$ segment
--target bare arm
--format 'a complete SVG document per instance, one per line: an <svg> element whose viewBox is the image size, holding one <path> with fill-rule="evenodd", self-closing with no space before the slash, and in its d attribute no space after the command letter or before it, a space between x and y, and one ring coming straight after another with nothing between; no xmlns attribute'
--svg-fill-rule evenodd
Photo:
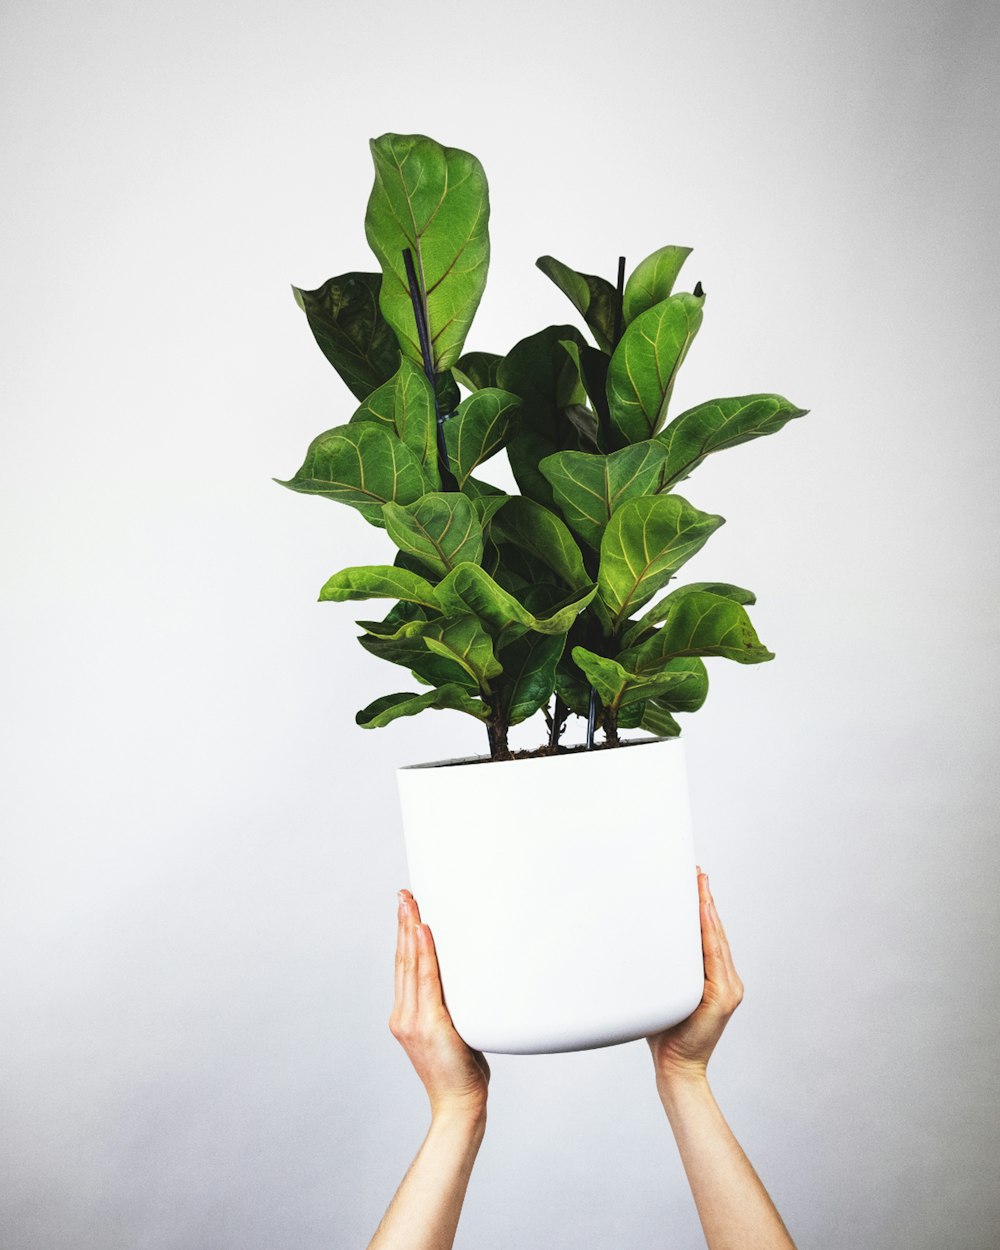
<svg viewBox="0 0 1000 1250"><path fill-rule="evenodd" d="M484 1056L466 1046L459 1036L444 1005L433 938L428 927L420 923L418 906L407 890L400 893L395 974L395 999L389 1028L403 1046L427 1090L431 1108L431 1124L426 1137L368 1246L368 1250L451 1250L469 1179L485 1130L489 1068Z"/></svg>
<svg viewBox="0 0 1000 1250"><path fill-rule="evenodd" d="M725 1120L708 1084L707 1062L726 1024L743 997L743 986L734 966L726 935L715 910L706 875L698 872L705 978L705 990L701 1004L689 1018L673 1028L648 1038L654 1061L657 1088L677 1143L709 1250L796 1250L775 1206Z"/></svg>

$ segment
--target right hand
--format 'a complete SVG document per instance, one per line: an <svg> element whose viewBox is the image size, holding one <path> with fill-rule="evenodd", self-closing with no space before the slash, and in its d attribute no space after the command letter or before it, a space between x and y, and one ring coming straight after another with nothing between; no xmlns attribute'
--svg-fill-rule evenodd
<svg viewBox="0 0 1000 1250"><path fill-rule="evenodd" d="M743 983L736 972L724 930L715 910L707 876L698 869L698 881L705 982L702 1001L693 1013L682 1022L647 1038L653 1057L658 1083L687 1078L702 1078L706 1075L707 1063L729 1019L743 998Z"/></svg>

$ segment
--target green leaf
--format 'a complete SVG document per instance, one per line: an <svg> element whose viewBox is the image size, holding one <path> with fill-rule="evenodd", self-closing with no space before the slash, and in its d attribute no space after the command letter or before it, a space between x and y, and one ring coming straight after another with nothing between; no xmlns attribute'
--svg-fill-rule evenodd
<svg viewBox="0 0 1000 1250"><path fill-rule="evenodd" d="M562 655L565 643L565 635L542 635L530 631L504 647L499 657L503 667L503 676L496 686L496 697L503 717L510 726L521 723L547 704L553 693L557 665Z"/></svg>
<svg viewBox="0 0 1000 1250"><path fill-rule="evenodd" d="M795 407L781 395L759 394L707 401L679 415L655 437L666 447L667 453L660 489L665 491L684 478L711 453L778 431L790 420L805 415L809 411Z"/></svg>
<svg viewBox="0 0 1000 1250"><path fill-rule="evenodd" d="M625 285L623 304L623 312L626 325L635 320L641 314L670 296L681 267L692 249L670 245L660 248L641 261L629 277Z"/></svg>
<svg viewBox="0 0 1000 1250"><path fill-rule="evenodd" d="M640 723L641 728L659 737L675 737L681 735L681 727L670 713L659 701L654 699L646 703Z"/></svg>
<svg viewBox="0 0 1000 1250"><path fill-rule="evenodd" d="M383 276L380 303L383 315L396 334L404 354L419 362L421 357L402 250L410 247L426 308L435 374L455 365L485 287L489 257L487 181L480 162L468 152L444 146L423 135L386 134L370 142L375 168L375 181L368 204L365 226L367 239L381 265Z"/></svg>
<svg viewBox="0 0 1000 1250"><path fill-rule="evenodd" d="M605 528L614 510L629 498L652 493L660 479L666 456L665 450L656 441L646 440L608 455L600 455L569 451L560 452L546 458L539 464L539 470L550 483L555 501L570 527L591 547L599 549Z"/></svg>
<svg viewBox="0 0 1000 1250"><path fill-rule="evenodd" d="M507 453L513 473L522 493L551 508L552 490L537 469L542 458L557 451L578 446L578 435L564 410L585 398L577 367L564 348L563 341L586 343L579 331L570 326L551 326L518 342L498 366L498 383L503 389L520 397L522 402L517 428L507 445Z"/></svg>
<svg viewBox="0 0 1000 1250"><path fill-rule="evenodd" d="M760 663L774 658L773 654L761 643L743 606L725 597L706 591L696 591L674 598L662 627L641 643L622 652L619 658L636 671L648 671L668 659L696 656L718 656L744 663Z"/></svg>
<svg viewBox="0 0 1000 1250"><path fill-rule="evenodd" d="M474 469L496 453L507 442L512 426L512 422L521 404L520 397L498 388L482 388L465 398L444 425L444 434L451 467L461 490Z"/></svg>
<svg viewBox="0 0 1000 1250"><path fill-rule="evenodd" d="M629 499L613 513L603 536L598 581L598 596L609 612L615 629L662 588L679 568L704 545L715 530L725 522L723 517L700 511L675 494ZM672 501L678 506L666 507Z"/></svg>
<svg viewBox="0 0 1000 1250"><path fill-rule="evenodd" d="M694 712L704 704L708 691L708 673L702 658L692 656L665 658L651 654L639 655L633 650L620 653L618 660L622 667L628 671L633 681L662 680L664 688L653 695L667 711Z"/></svg>
<svg viewBox="0 0 1000 1250"><path fill-rule="evenodd" d="M436 609L437 605L434 586L427 580L408 570L394 566L359 566L345 569L331 576L320 591L319 600L339 602L377 598L397 599Z"/></svg>
<svg viewBox="0 0 1000 1250"><path fill-rule="evenodd" d="M356 621L357 625L368 633L383 638L397 637L404 628L414 622L428 619L426 607L406 601L402 601L394 605L381 621Z"/></svg>
<svg viewBox="0 0 1000 1250"><path fill-rule="evenodd" d="M481 525L485 529L489 526L497 512L504 507L511 497L505 493L493 487L489 487L490 493L474 494L469 494L468 489L471 482L481 489L489 484L477 483L470 477L466 482L466 491L474 506Z"/></svg>
<svg viewBox="0 0 1000 1250"><path fill-rule="evenodd" d="M351 423L376 423L389 430L415 454L434 490L440 487L436 441L436 419L433 389L421 368L405 357L400 360L398 370L392 378L369 395L351 417Z"/></svg>
<svg viewBox="0 0 1000 1250"><path fill-rule="evenodd" d="M434 389L438 410L446 417L454 412L460 403L461 396L460 391L452 370L447 370L436 375Z"/></svg>
<svg viewBox="0 0 1000 1250"><path fill-rule="evenodd" d="M399 717L414 715L428 708L460 710L482 720L488 720L490 710L478 699L472 697L459 685L447 684L422 694L399 693L381 697L356 714L356 723L364 728L376 728L383 727Z"/></svg>
<svg viewBox="0 0 1000 1250"><path fill-rule="evenodd" d="M483 532L473 502L459 493L428 493L415 502L404 507L391 502L382 506L386 531L398 547L440 577L461 562L481 563L483 553Z"/></svg>
<svg viewBox="0 0 1000 1250"><path fill-rule="evenodd" d="M538 618L477 565L462 564L450 572L436 588L436 596L442 611L447 615L472 612L496 635L512 630L519 632L528 629L545 634L564 634L594 596L596 588L591 586L585 593L576 596L546 618Z"/></svg>
<svg viewBox="0 0 1000 1250"><path fill-rule="evenodd" d="M607 450L610 431L610 417L607 399L607 376L610 358L606 353L585 343L581 344L570 340L561 340L560 345L570 357L586 394L593 408L587 425L596 424L596 431L588 427L587 438L597 451ZM573 409L569 408L568 414L573 420Z"/></svg>
<svg viewBox="0 0 1000 1250"><path fill-rule="evenodd" d="M571 650L573 659L596 690L604 706L614 714L621 708L637 702L666 695L675 688L690 684L689 673L664 666L658 671L635 673L619 661L598 655L578 645Z"/></svg>
<svg viewBox="0 0 1000 1250"><path fill-rule="evenodd" d="M417 630L421 624L427 625L431 622L416 622L401 628L395 635L388 637L373 635L359 636L358 641L365 650L383 660L405 667L418 680L427 685L436 686L456 684L466 689L472 694L481 694L480 684L455 657L440 654L429 648Z"/></svg>
<svg viewBox="0 0 1000 1250"><path fill-rule="evenodd" d="M461 356L453 367L453 373L461 385L472 392L489 387L498 387L497 377L499 364L503 357L498 354L485 352L470 352Z"/></svg>
<svg viewBox="0 0 1000 1250"><path fill-rule="evenodd" d="M412 636L421 639L430 652L443 658L454 661L472 678L483 691L489 691L490 680L499 675L503 670L494 653L492 639L483 629L476 616L469 614L412 626Z"/></svg>
<svg viewBox="0 0 1000 1250"><path fill-rule="evenodd" d="M626 442L633 443L652 437L663 425L677 372L701 323L704 296L677 294L669 297L640 315L626 328L609 364L607 387L611 420Z"/></svg>
<svg viewBox="0 0 1000 1250"><path fill-rule="evenodd" d="M712 582L688 583L677 587L644 614L639 620L632 623L622 636L623 646L630 647L644 635L649 632L667 616L678 597L699 591L707 591L724 597L744 605L752 605L757 601L754 592L731 584Z"/></svg>
<svg viewBox="0 0 1000 1250"><path fill-rule="evenodd" d="M591 585L579 548L566 526L556 515L531 499L520 497L512 497L491 524L491 538L496 542L511 544L533 556L572 590L579 590Z"/></svg>
<svg viewBox="0 0 1000 1250"><path fill-rule="evenodd" d="M315 291L292 287L297 304L305 313L311 330L321 350L357 398L362 399L396 372L400 357L399 346L390 328L382 316L378 302L382 274L355 272L332 277Z"/></svg>
<svg viewBox="0 0 1000 1250"><path fill-rule="evenodd" d="M291 480L274 479L280 484L301 493L318 495L356 507L368 521L379 527L383 526L382 505L389 500L402 504L412 503L432 487L418 459L404 443L388 430L370 422L362 422L332 429L318 436L309 446L303 464Z"/></svg>
<svg viewBox="0 0 1000 1250"><path fill-rule="evenodd" d="M595 337L599 347L610 352L613 347L614 326L617 295L615 287L605 279L593 275L577 272L551 256L541 256L536 262L537 267L550 278L571 301L584 318Z"/></svg>

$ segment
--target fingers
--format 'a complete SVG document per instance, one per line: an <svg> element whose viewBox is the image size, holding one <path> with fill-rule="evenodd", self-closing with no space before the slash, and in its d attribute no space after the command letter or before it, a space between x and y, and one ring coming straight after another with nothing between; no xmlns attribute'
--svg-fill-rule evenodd
<svg viewBox="0 0 1000 1250"><path fill-rule="evenodd" d="M716 910L707 875L699 871L699 891L702 919L703 948L706 978L719 988L730 1010L734 1010L742 1000L744 987L736 971L726 933Z"/></svg>
<svg viewBox="0 0 1000 1250"><path fill-rule="evenodd" d="M395 998L393 1014L397 1019L413 1023L419 1014L426 1012L439 1015L443 1008L443 998L435 946L430 929L420 922L417 902L408 890L400 890L399 895L397 945L395 965Z"/></svg>

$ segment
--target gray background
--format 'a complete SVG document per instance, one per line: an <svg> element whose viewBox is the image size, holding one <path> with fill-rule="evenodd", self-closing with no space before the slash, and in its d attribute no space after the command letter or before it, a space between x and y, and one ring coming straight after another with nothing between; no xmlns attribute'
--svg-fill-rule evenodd
<svg viewBox="0 0 1000 1250"><path fill-rule="evenodd" d="M280 490L313 435L350 416L351 397L318 353L288 289L373 264L362 229L371 176L367 139L388 130L426 133L479 155L492 185L493 273L468 347L504 351L522 335L573 313L532 263L543 252L606 274L669 241L696 247L684 275L707 288L706 323L679 380L674 412L710 396L776 389L813 412L778 435L729 452L700 468L683 493L729 521L688 570L756 588L758 629L779 659L756 669L714 662L708 705L685 724L699 859L709 869L748 995L712 1063L719 1100L802 1247L985 1250L996 1243L997 537L997 10L985 3L485 4L15 3L3 7L3 570L2 1099L0 1244L7 1250L286 1250L366 1244L426 1127L424 1094L389 1030L395 891L406 879L392 768L482 749L477 727L456 713L432 714L371 734L355 729L352 713L398 680L355 645L352 608L315 604L317 588L335 568L386 557L386 538L350 511ZM458 1245L646 1248L702 1244L643 1042L597 1053L494 1061L491 1120L459 1232Z"/></svg>

